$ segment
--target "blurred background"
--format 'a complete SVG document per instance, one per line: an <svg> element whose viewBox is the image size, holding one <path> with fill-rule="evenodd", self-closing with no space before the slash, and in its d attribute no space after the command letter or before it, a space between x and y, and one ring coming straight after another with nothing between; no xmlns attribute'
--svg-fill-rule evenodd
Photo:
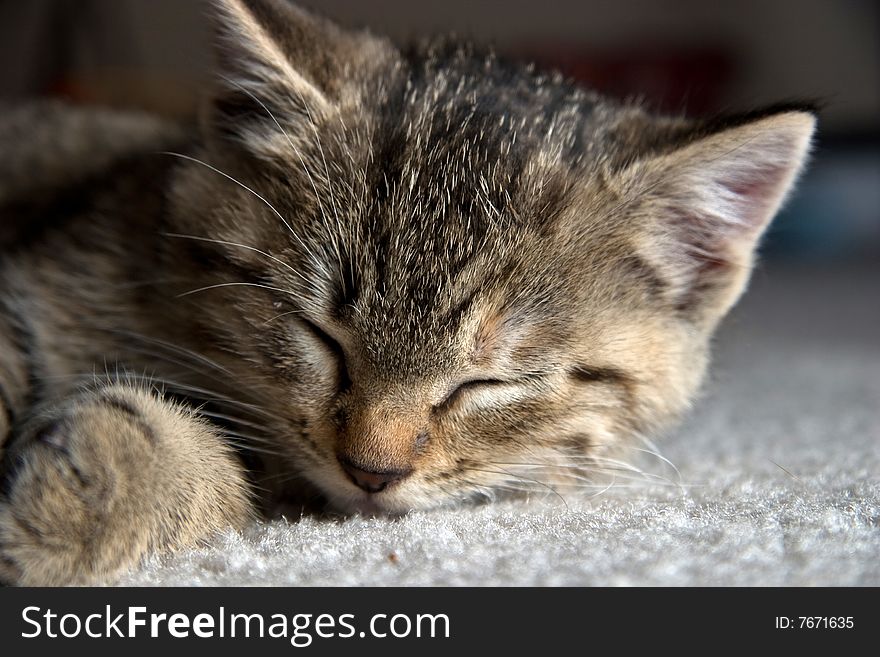
<svg viewBox="0 0 880 657"><path fill-rule="evenodd" d="M725 2L694 0L458 0L415 2L410 0L313 0L302 3L347 25L368 27L401 43L426 34L450 32L494 45L498 51L560 68L573 77L612 96L641 97L656 108L697 115L742 110L787 99L817 99L824 105L814 160L795 197L774 225L763 250L766 258L828 265L879 260L880 242L880 4L875 0L741 0ZM203 3L191 0L0 0L0 97L57 96L77 102L143 109L173 116L189 116L195 111L199 90L210 75L211 56Z"/></svg>

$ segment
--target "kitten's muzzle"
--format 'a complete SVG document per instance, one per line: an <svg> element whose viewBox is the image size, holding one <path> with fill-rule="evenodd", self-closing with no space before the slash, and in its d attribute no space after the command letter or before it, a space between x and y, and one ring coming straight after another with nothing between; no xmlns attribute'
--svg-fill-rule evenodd
<svg viewBox="0 0 880 657"><path fill-rule="evenodd" d="M413 474L413 469L374 471L360 467L344 455L337 455L339 462L345 472L354 484L368 493L377 493Z"/></svg>

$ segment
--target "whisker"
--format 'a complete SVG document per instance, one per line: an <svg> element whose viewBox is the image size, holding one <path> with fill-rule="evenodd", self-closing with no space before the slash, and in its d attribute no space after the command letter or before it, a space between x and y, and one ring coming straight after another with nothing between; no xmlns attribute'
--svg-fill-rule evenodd
<svg viewBox="0 0 880 657"><path fill-rule="evenodd" d="M573 454L568 451L552 451L545 459L526 444L522 446L536 458L532 461L490 462L494 464L547 472L556 478L571 481L594 481L586 477L581 477L572 471L578 472L595 477L604 477L609 475L616 479L641 482L647 485L673 486L681 490L684 488L677 470L671 463L667 464L677 473L677 480L672 480L661 474L645 471L632 464L613 458L596 454ZM647 451L662 462L667 462L664 458L655 452L628 445L633 451Z"/></svg>
<svg viewBox="0 0 880 657"><path fill-rule="evenodd" d="M326 219L326 214L324 211L322 202L315 183L300 151L294 143L289 134L265 104L255 95L249 90L236 81L224 76L220 76L227 82L235 86L246 94L263 108L282 133L299 159L305 173L312 187L323 218Z"/></svg>
<svg viewBox="0 0 880 657"><path fill-rule="evenodd" d="M292 311L287 311L274 316L264 322L263 322L262 326L266 326L270 323L282 317L287 316L293 314L305 314L299 310L290 310Z"/></svg>
<svg viewBox="0 0 880 657"><path fill-rule="evenodd" d="M646 436L642 434L638 434L637 437L645 447L645 452L654 456L667 465L672 468L679 480L682 479L681 473L674 463L662 455L656 445Z"/></svg>
<svg viewBox="0 0 880 657"><path fill-rule="evenodd" d="M261 284L245 282L226 282L202 287L185 292L177 295L177 297L183 297L212 289L235 286L246 286L255 287L288 294L292 296L297 296L289 290Z"/></svg>
<svg viewBox="0 0 880 657"><path fill-rule="evenodd" d="M183 376L192 376L192 372L200 379L209 379L226 386L229 380L219 378L213 371L198 367L192 363L180 360L161 353L136 347L129 344L124 349L150 358L159 363L172 363L188 370ZM185 384L178 380L171 380L167 371L162 378L154 372L147 384L152 385L159 380L171 383L173 388L182 389ZM222 397L229 402L232 398L215 390L208 390L209 394ZM237 392L244 392L253 399L260 399L251 392L253 388L243 388ZM54 378L61 380L67 378L76 378L84 375L71 374L73 375L58 375ZM177 350L184 355L192 357L198 354L194 352L186 353L190 350ZM209 363L218 368L222 367L205 358L199 361ZM137 379L132 373L127 373L125 379L130 380ZM192 391L197 390L194 386L187 384L187 388ZM223 367L222 372L233 373ZM108 372L105 377L113 381ZM97 375L93 372L93 379Z"/></svg>
<svg viewBox="0 0 880 657"><path fill-rule="evenodd" d="M230 434L222 434L223 441L234 448L266 455L276 457L284 455L281 452L260 447L251 443L250 441L246 442L237 441L230 438Z"/></svg>
<svg viewBox="0 0 880 657"><path fill-rule="evenodd" d="M568 505L564 497L554 488L545 482L515 474L505 470L493 470L468 467L466 469L471 471L506 475L524 481L536 484L546 489L560 499L567 509Z"/></svg>
<svg viewBox="0 0 880 657"><path fill-rule="evenodd" d="M325 171L325 178L333 210L338 233L342 233L342 225L340 220L333 189L333 185L319 134L314 120L308 105L303 98L301 92L297 89L301 104L305 108L308 120L315 136L315 140L319 150L323 163ZM340 280L344 280L344 276L342 270L342 259L340 249L337 241L336 234L331 232L330 235L330 240L336 252L339 269ZM327 223L327 216L321 204L322 217ZM312 181L313 189L315 183ZM317 196L317 190L315 192Z"/></svg>
<svg viewBox="0 0 880 657"><path fill-rule="evenodd" d="M197 158L187 155L170 151L163 151L158 154L173 156L199 164L213 171L238 185L250 193L264 203L284 224L292 235L300 244L310 256L314 257L314 255L302 241L289 223L271 203L264 197L246 185L227 173Z"/></svg>
<svg viewBox="0 0 880 657"><path fill-rule="evenodd" d="M266 417L273 420L277 419L276 415L271 413L260 405L246 402L236 399L217 391L198 386L188 384L165 377L161 377L155 376L152 381L162 384L172 390L178 390L185 393L189 392L199 396L200 401L206 401L225 404L231 404L245 409L249 412L252 412Z"/></svg>
<svg viewBox="0 0 880 657"><path fill-rule="evenodd" d="M262 481L279 484L288 483L291 481L310 481L305 475L297 471L286 471L284 472L276 473L269 475L261 475L260 480Z"/></svg>
<svg viewBox="0 0 880 657"><path fill-rule="evenodd" d="M218 378L214 372L214 369L218 369L225 374L232 375L232 372L225 368L214 363L210 364L204 361L198 361L210 367L207 370L190 362L176 358L146 348L134 346L130 344L118 348L122 352L132 353L150 357L150 358L163 363L172 363L184 368L190 372L196 372L199 376L223 382L223 379ZM193 354L187 354L185 350L176 350L174 351L182 356L193 356ZM155 346L161 347L165 345L156 344Z"/></svg>
<svg viewBox="0 0 880 657"><path fill-rule="evenodd" d="M130 338L138 339L151 344L163 347L180 354L191 358L211 368L219 371L225 374L233 374L229 369L203 354L177 344L153 337L131 331L119 329L109 329L112 331Z"/></svg>
<svg viewBox="0 0 880 657"><path fill-rule="evenodd" d="M327 162L323 149L321 140L315 123L310 112L308 104L303 101L301 96L301 101L306 110L307 116L313 132L323 163L329 193L337 225L341 228L341 224L335 199L333 192L333 187ZM297 93L302 94L297 89Z"/></svg>
<svg viewBox="0 0 880 657"><path fill-rule="evenodd" d="M237 87L262 107L281 132L297 156L313 190L318 207L325 224L328 218L315 182L299 148L295 144L291 137L268 107L255 95L249 90L235 80L223 77L223 79ZM330 231L325 231L333 245L338 255L340 249L336 243L336 237ZM306 108L310 122L311 116L308 109L308 104L304 102L300 93L300 100ZM307 252L314 258L314 255L303 245ZM339 225L338 218L337 213L337 225ZM331 201L332 199L332 189L331 191Z"/></svg>
<svg viewBox="0 0 880 657"><path fill-rule="evenodd" d="M272 255L255 247L235 242L199 236L173 233L162 233L162 235L169 237L193 240L238 247L252 251L264 256L276 262L292 272L306 283L309 282L302 274L287 263Z"/></svg>
<svg viewBox="0 0 880 657"><path fill-rule="evenodd" d="M231 414L208 411L200 408L198 410L199 414L211 418L228 422L231 422L237 425L245 426L260 431L270 432L270 428L265 426L266 425L256 423Z"/></svg>

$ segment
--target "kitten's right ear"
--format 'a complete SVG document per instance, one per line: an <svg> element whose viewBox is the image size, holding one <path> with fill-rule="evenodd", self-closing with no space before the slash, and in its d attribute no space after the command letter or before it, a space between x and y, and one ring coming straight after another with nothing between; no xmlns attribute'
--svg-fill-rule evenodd
<svg viewBox="0 0 880 657"><path fill-rule="evenodd" d="M348 37L341 29L282 0L210 0L210 17L212 26L217 84L208 104L203 109L203 125L209 138L230 139L261 156L269 156L290 138L297 140L299 126L309 126L309 121L319 121L332 110L334 77L338 74L346 48L342 46Z"/></svg>

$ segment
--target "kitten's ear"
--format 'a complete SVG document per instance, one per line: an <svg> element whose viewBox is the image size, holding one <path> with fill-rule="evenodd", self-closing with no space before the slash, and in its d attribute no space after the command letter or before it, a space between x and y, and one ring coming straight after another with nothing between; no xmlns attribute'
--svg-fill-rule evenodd
<svg viewBox="0 0 880 657"><path fill-rule="evenodd" d="M296 128L321 119L332 109L334 76L338 75L347 35L339 28L282 0L209 0L213 33L217 86L203 113L203 122L209 137L229 138L262 155L261 150L277 148L281 136L276 120L291 136L296 137Z"/></svg>
<svg viewBox="0 0 880 657"><path fill-rule="evenodd" d="M696 321L711 327L731 308L746 285L759 239L785 200L806 160L815 126L815 116L811 111L784 110L726 124L713 130L702 128L694 138L666 153L633 163L626 169L627 185L639 199L637 204L647 230L642 236L640 249L669 283L676 306Z"/></svg>

